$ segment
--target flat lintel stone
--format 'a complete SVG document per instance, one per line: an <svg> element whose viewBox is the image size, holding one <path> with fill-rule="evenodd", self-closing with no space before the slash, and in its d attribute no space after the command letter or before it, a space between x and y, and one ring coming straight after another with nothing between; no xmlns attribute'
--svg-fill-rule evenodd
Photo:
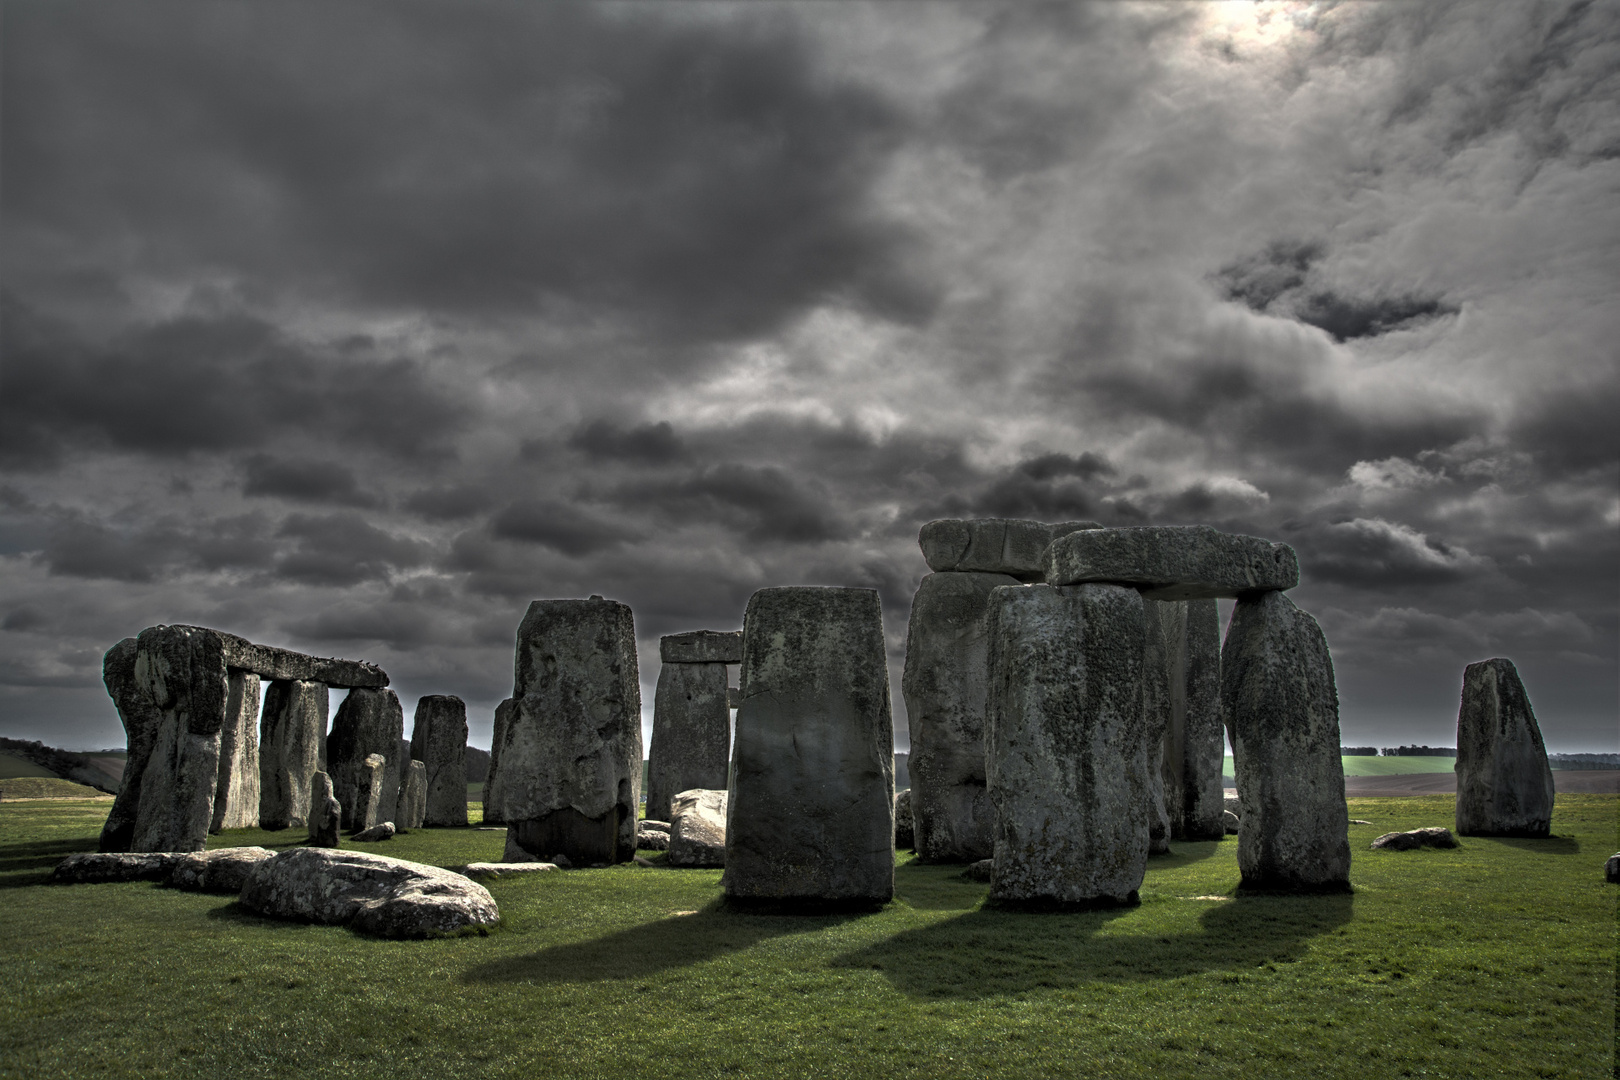
<svg viewBox="0 0 1620 1080"><path fill-rule="evenodd" d="M1162 601L1236 597L1256 592L1288 590L1299 584L1298 560L1291 546L1255 537L1225 533L1203 525L1197 526L1149 526L1075 531L1053 541L1045 555L1045 577L1049 584L1066 585L1092 582L1132 585L1140 590L1145 598Z"/></svg>
<svg viewBox="0 0 1620 1080"><path fill-rule="evenodd" d="M317 682L339 689L367 688L374 689L389 686L389 677L381 668L368 662L333 658L319 658L276 647L260 645L222 631L215 631L223 641L227 668L248 671L270 681L294 681Z"/></svg>
<svg viewBox="0 0 1620 1080"><path fill-rule="evenodd" d="M663 663L706 663L741 664L743 654L743 636L741 631L725 632L701 630L660 637L660 658Z"/></svg>
<svg viewBox="0 0 1620 1080"><path fill-rule="evenodd" d="M1052 541L1071 532L1101 528L1097 522L1080 521L1051 524L1032 520L988 518L984 519L945 519L928 522L919 531L919 544L929 568L935 572L967 571L1011 574L1023 580L1040 580L1043 568L1043 553Z"/></svg>

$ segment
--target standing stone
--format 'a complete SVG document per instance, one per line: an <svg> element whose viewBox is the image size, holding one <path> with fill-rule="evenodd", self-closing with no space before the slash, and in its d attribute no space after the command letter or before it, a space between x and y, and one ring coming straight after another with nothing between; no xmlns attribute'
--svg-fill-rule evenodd
<svg viewBox="0 0 1620 1080"><path fill-rule="evenodd" d="M1238 858L1244 888L1332 891L1349 888L1350 855L1335 681L1328 645L1316 621L1279 591L1241 597L1234 610L1222 652L1222 707L1233 726L1236 784L1242 805Z"/></svg>
<svg viewBox="0 0 1620 1080"><path fill-rule="evenodd" d="M1149 754L1143 706L1144 611L1141 596L1132 588L1092 584L1066 587L1042 585L996 589L991 598L989 628L991 637L987 721L989 795L998 812L991 899L1007 902L1087 907L1136 903L1147 862L1149 768L1157 768L1157 743Z"/></svg>
<svg viewBox="0 0 1620 1080"><path fill-rule="evenodd" d="M367 759L379 754L386 762L376 794L380 813L386 819L397 805L403 760L398 750L403 733L403 709L395 692L390 689L351 689L337 710L326 744L327 773L331 776L335 794L344 808L343 828L353 830L369 828L376 820L360 824L368 800L357 793L368 772Z"/></svg>
<svg viewBox="0 0 1620 1080"><path fill-rule="evenodd" d="M1172 701L1169 658L1164 624L1165 608L1175 609L1176 603L1143 599L1144 655L1142 669L1144 732L1148 753L1146 812L1149 828L1149 855L1169 854L1170 818L1166 795L1167 780L1165 763L1171 726Z"/></svg>
<svg viewBox="0 0 1620 1080"><path fill-rule="evenodd" d="M913 600L909 622L902 687L911 733L910 770L916 851L926 861L973 862L993 855L994 810L986 791L985 717L989 646L987 620L991 593L996 587L1019 584L1018 578L1002 573L942 572L924 577Z"/></svg>
<svg viewBox="0 0 1620 1080"><path fill-rule="evenodd" d="M678 793L693 789L722 789L726 786L730 737L730 713L727 702L728 673L726 664L718 662L692 663L664 662L661 668L656 689L652 734L649 748L646 815L656 820L670 820L672 800Z"/></svg>
<svg viewBox="0 0 1620 1080"><path fill-rule="evenodd" d="M668 853L669 865L683 867L720 867L725 866L728 793L723 790L692 789L678 793L672 800Z"/></svg>
<svg viewBox="0 0 1620 1080"><path fill-rule="evenodd" d="M1169 677L1170 711L1164 763L1166 806L1170 820L1171 838L1186 840L1219 840L1224 834L1224 797L1222 776L1224 765L1224 731L1220 707L1220 646L1218 608L1213 598L1161 604Z"/></svg>
<svg viewBox="0 0 1620 1080"><path fill-rule="evenodd" d="M881 608L876 590L852 588L777 587L754 592L747 608L728 815L725 891L733 899L793 901L865 906L887 902L893 895L893 735Z"/></svg>
<svg viewBox="0 0 1620 1080"><path fill-rule="evenodd" d="M505 825L507 821L503 807L503 787L500 777L500 753L516 703L514 699L506 698L496 708L494 714L490 764L482 794L483 812L482 821L485 826Z"/></svg>
<svg viewBox="0 0 1620 1080"><path fill-rule="evenodd" d="M426 808L427 777L425 763L409 759L403 772L404 779L401 784L394 820L397 831L402 832L423 827Z"/></svg>
<svg viewBox="0 0 1620 1080"><path fill-rule="evenodd" d="M1456 824L1459 835L1548 837L1554 804L1554 783L1542 736L1527 694L1511 660L1494 658L1466 666L1458 722L1456 774L1457 778Z"/></svg>
<svg viewBox="0 0 1620 1080"><path fill-rule="evenodd" d="M220 736L229 700L229 679L220 635L202 628L186 626L155 626L142 631L136 642L135 681L160 715L153 747L141 777L141 792L131 844L131 851L197 851L205 848L218 784Z"/></svg>
<svg viewBox="0 0 1620 1080"><path fill-rule="evenodd" d="M258 736L261 689L260 676L243 670L231 670L228 675L229 685L225 724L221 729L220 759L211 830L257 827L259 821L260 775Z"/></svg>
<svg viewBox="0 0 1620 1080"><path fill-rule="evenodd" d="M660 640L660 658L662 663L698 664L703 663L740 664L742 659L743 636L740 631L720 631L700 630L662 636Z"/></svg>
<svg viewBox="0 0 1620 1080"><path fill-rule="evenodd" d="M99 851L109 853L130 851L138 812L142 776L150 758L163 717L135 678L137 638L124 638L104 654L103 680L126 732L127 756L121 785L100 836Z"/></svg>
<svg viewBox="0 0 1620 1080"><path fill-rule="evenodd" d="M594 597L587 599L538 600L531 603L518 630L514 690L515 707L500 750L503 808L512 844L544 860L561 853L573 864L626 862L634 857L642 773L641 707L633 614L626 604Z"/></svg>
<svg viewBox="0 0 1620 1080"><path fill-rule="evenodd" d="M895 850L915 850L915 827L913 813L912 789L908 788L897 792L895 799Z"/></svg>
<svg viewBox="0 0 1620 1080"><path fill-rule="evenodd" d="M372 754L367 756L357 774L358 778L351 796L357 804L353 807L344 806L343 820L353 832L363 832L372 828L383 820L384 806L382 800L388 768L387 759L381 754Z"/></svg>
<svg viewBox="0 0 1620 1080"><path fill-rule="evenodd" d="M320 770L329 714L328 688L323 683L300 681L272 681L265 694L260 745L260 828L271 831L308 825L308 800L313 775Z"/></svg>
<svg viewBox="0 0 1620 1080"><path fill-rule="evenodd" d="M311 847L338 848L343 809L334 792L332 783L328 773L316 771L312 776L310 793L307 798L308 814L308 829Z"/></svg>
<svg viewBox="0 0 1620 1080"><path fill-rule="evenodd" d="M423 824L427 826L459 827L468 825L466 764L467 722L464 702L458 697L447 695L431 695L420 698L415 713L411 747L412 758L423 762L426 770L426 802Z"/></svg>

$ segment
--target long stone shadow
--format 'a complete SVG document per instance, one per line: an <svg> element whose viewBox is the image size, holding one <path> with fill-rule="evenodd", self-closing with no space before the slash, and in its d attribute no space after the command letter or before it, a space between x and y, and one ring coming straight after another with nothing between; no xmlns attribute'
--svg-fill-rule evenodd
<svg viewBox="0 0 1620 1080"><path fill-rule="evenodd" d="M1178 868L1192 864L1214 856L1218 852L1221 841L1189 841L1171 840L1170 845L1171 849L1168 854L1151 856L1147 864L1148 871Z"/></svg>
<svg viewBox="0 0 1620 1080"><path fill-rule="evenodd" d="M1308 896L1245 896L1223 901L1163 901L1211 905L1198 918L1198 932L1175 934L1103 934L1108 925L1137 909L1121 908L1072 913L1031 913L982 907L933 925L905 932L838 957L833 966L878 970L898 990L913 997L973 999L1010 995L1036 989L1065 988L1096 982L1133 982L1166 979L1216 970L1235 970L1298 960L1311 940L1351 920L1353 895L1336 894Z"/></svg>
<svg viewBox="0 0 1620 1080"><path fill-rule="evenodd" d="M1555 835L1544 838L1491 836L1462 836L1458 838L1460 843L1465 845L1484 843L1498 844L1524 851L1552 855L1578 854L1582 849L1579 840L1572 836Z"/></svg>
<svg viewBox="0 0 1620 1080"><path fill-rule="evenodd" d="M694 965L721 955L738 952L767 939L801 933L811 933L863 917L860 913L789 915L738 910L718 898L696 912L638 925L594 940L553 946L530 954L501 958L469 969L461 977L467 983L508 982L588 982L642 978L662 971Z"/></svg>
<svg viewBox="0 0 1620 1080"><path fill-rule="evenodd" d="M96 850L96 840L81 838L46 840L0 846L0 889L36 886L43 883L49 873L67 855Z"/></svg>

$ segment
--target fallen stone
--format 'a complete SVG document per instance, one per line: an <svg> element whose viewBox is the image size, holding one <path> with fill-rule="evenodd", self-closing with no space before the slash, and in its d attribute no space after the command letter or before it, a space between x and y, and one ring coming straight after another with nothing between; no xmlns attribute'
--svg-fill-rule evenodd
<svg viewBox="0 0 1620 1080"><path fill-rule="evenodd" d="M1225 735L1220 708L1220 627L1216 601L1211 598L1159 604L1167 668L1168 707L1163 779L1171 839L1195 841L1217 839L1224 835L1222 774L1224 769Z"/></svg>
<svg viewBox="0 0 1620 1080"><path fill-rule="evenodd" d="M129 848L133 851L200 851L206 846L218 786L221 736L229 701L229 678L220 636L211 630L186 626L154 626L143 630L138 638L133 675L141 693L160 713L153 744L140 778L141 791Z"/></svg>
<svg viewBox="0 0 1620 1080"><path fill-rule="evenodd" d="M323 772L316 772L312 778L309 800L308 821L309 843L315 847L338 848L342 816L342 806L335 797L329 775Z"/></svg>
<svg viewBox="0 0 1620 1080"><path fill-rule="evenodd" d="M741 664L743 652L743 635L741 631L725 632L703 630L663 636L660 640L660 656L662 663L699 664Z"/></svg>
<svg viewBox="0 0 1620 1080"><path fill-rule="evenodd" d="M573 863L565 854L559 853L552 857L551 862L560 868L567 869L573 867Z"/></svg>
<svg viewBox="0 0 1620 1080"><path fill-rule="evenodd" d="M183 853L167 852L87 853L66 856L53 870L50 881L63 884L96 883L142 880L161 881L169 877L175 861Z"/></svg>
<svg viewBox="0 0 1620 1080"><path fill-rule="evenodd" d="M663 829L649 828L644 824L638 829L637 844L638 849L661 851L669 849L671 835L667 828Z"/></svg>
<svg viewBox="0 0 1620 1080"><path fill-rule="evenodd" d="M1025 581L1039 581L1042 575L1044 551L1055 537L1082 530L1100 528L1096 522L1071 522L1054 525L1031 520L990 518L969 520L947 519L929 522L920 529L919 543L929 568L935 572L964 571L1009 574Z"/></svg>
<svg viewBox="0 0 1620 1080"><path fill-rule="evenodd" d="M638 823L640 828L660 830L666 832L670 831L671 823L666 820L650 818L642 818Z"/></svg>
<svg viewBox="0 0 1620 1080"><path fill-rule="evenodd" d="M409 760L403 772L398 805L395 812L396 832L404 832L423 827L426 808L426 795L427 781L425 764L417 760Z"/></svg>
<svg viewBox="0 0 1620 1080"><path fill-rule="evenodd" d="M499 922L499 911L488 891L466 877L444 869L368 853L312 848L296 848L259 863L239 895L241 905L263 915L351 927L359 931L385 937L415 937L485 928Z"/></svg>
<svg viewBox="0 0 1620 1080"><path fill-rule="evenodd" d="M364 830L395 813L405 759L399 752L404 726L403 708L393 689L351 689L337 710L326 744L327 772L331 775L335 794L344 808L344 829ZM374 755L384 759L383 773L373 784L367 760ZM377 800L376 811L368 818L372 792L361 792L362 784L371 784Z"/></svg>
<svg viewBox="0 0 1620 1080"><path fill-rule="evenodd" d="M633 864L643 867L654 868L658 865L650 860L645 858L638 854L633 859Z"/></svg>
<svg viewBox="0 0 1620 1080"><path fill-rule="evenodd" d="M502 859L503 863L513 864L534 863L543 861L536 856L528 852L517 844L510 827L508 829Z"/></svg>
<svg viewBox="0 0 1620 1080"><path fill-rule="evenodd" d="M1054 540L1044 556L1045 581L1062 585L1101 581L1139 588L1147 599L1180 600L1238 597L1257 591L1291 589L1299 583L1297 557L1288 545L1248 536L1229 534L1201 526L1149 526L1080 530Z"/></svg>
<svg viewBox="0 0 1620 1080"><path fill-rule="evenodd" d="M881 609L876 590L851 588L777 587L755 591L747 607L740 686L743 697L736 719L723 889L734 900L865 906L885 903L893 897L893 733Z"/></svg>
<svg viewBox="0 0 1620 1080"><path fill-rule="evenodd" d="M504 827L507 822L504 806L504 782L501 775L500 764L501 751L516 703L514 699L508 698L500 702L494 711L490 764L483 791L483 820L487 825Z"/></svg>
<svg viewBox="0 0 1620 1080"><path fill-rule="evenodd" d="M135 678L135 662L138 649L136 638L130 637L115 644L104 654L103 681L126 732L127 756L121 785L99 837L99 850L106 853L129 852L137 817L142 777L155 743L162 716Z"/></svg>
<svg viewBox="0 0 1620 1080"><path fill-rule="evenodd" d="M915 850L924 861L973 861L992 856L995 812L986 789L985 713L989 647L987 623L991 592L998 587L1019 584L1019 578L1003 573L941 572L924 577L914 597L909 618L902 691L909 718L911 742L909 763Z"/></svg>
<svg viewBox="0 0 1620 1080"><path fill-rule="evenodd" d="M260 828L271 831L309 825L309 788L315 772L319 771L329 715L329 699L327 685L308 681L279 681L270 683L264 697L260 754Z"/></svg>
<svg viewBox="0 0 1620 1080"><path fill-rule="evenodd" d="M978 882L988 883L993 880L994 870L994 858L987 858L973 862L965 868L961 875L966 879Z"/></svg>
<svg viewBox="0 0 1620 1080"><path fill-rule="evenodd" d="M991 598L987 750L989 794L997 812L995 871L990 898L1005 902L1086 907L1136 903L1148 856L1148 770L1158 766L1158 745L1150 749L1144 733L1143 692L1144 622L1142 597L1133 589L1113 585L1037 586L996 589Z"/></svg>
<svg viewBox="0 0 1620 1080"><path fill-rule="evenodd" d="M646 815L660 819L671 817L671 803L677 794L688 789L723 789L727 783L730 741L730 713L727 702L728 671L724 662L665 662L660 670L655 697L652 733L648 750Z"/></svg>
<svg viewBox="0 0 1620 1080"><path fill-rule="evenodd" d="M1372 825L1373 822L1363 819L1353 819L1349 819L1349 824L1354 825Z"/></svg>
<svg viewBox="0 0 1620 1080"><path fill-rule="evenodd" d="M1454 848L1459 845L1449 829L1444 827L1426 827L1413 830L1385 833L1371 842L1370 848L1400 851L1412 850L1424 846L1440 848Z"/></svg>
<svg viewBox="0 0 1620 1080"><path fill-rule="evenodd" d="M1620 884L1620 852L1610 856L1605 865L1605 877L1607 883L1616 884Z"/></svg>
<svg viewBox="0 0 1620 1080"><path fill-rule="evenodd" d="M166 882L170 887L190 891L232 894L238 893L259 862L273 857L275 853L263 847L236 847L180 854L174 860Z"/></svg>
<svg viewBox="0 0 1620 1080"><path fill-rule="evenodd" d="M513 863L504 862L496 863L485 862L468 864L456 871L469 878L495 878L533 873L541 873L555 871L560 867L548 862L532 861L533 862Z"/></svg>
<svg viewBox="0 0 1620 1080"><path fill-rule="evenodd" d="M411 744L412 759L424 762L426 784L423 824L427 826L460 827L468 825L466 762L467 726L465 705L461 698L450 695L430 695L420 698L416 709Z"/></svg>
<svg viewBox="0 0 1620 1080"><path fill-rule="evenodd" d="M218 775L210 831L215 833L228 829L256 827L259 823L260 792L259 725L261 706L261 682L256 674L232 669L228 674L228 696L224 723L221 729Z"/></svg>
<svg viewBox="0 0 1620 1080"><path fill-rule="evenodd" d="M1540 730L1527 694L1511 660L1494 658L1466 666L1458 722L1456 773L1457 778L1456 827L1460 835L1548 837L1555 798L1554 780Z"/></svg>
<svg viewBox="0 0 1620 1080"><path fill-rule="evenodd" d="M381 818L382 811L382 798L387 772L387 761L381 754L371 754L365 758L357 775L357 783L351 796L362 804L361 808L353 810L345 808L344 817L353 831L364 832L376 825Z"/></svg>
<svg viewBox="0 0 1620 1080"><path fill-rule="evenodd" d="M351 840L361 842L379 842L389 840L395 835L396 831L394 823L390 821L384 821L351 836Z"/></svg>
<svg viewBox="0 0 1620 1080"><path fill-rule="evenodd" d="M1222 709L1233 725L1237 789L1242 793L1242 829L1239 835L1238 860L1244 888L1321 891L1349 889L1350 850L1333 665L1325 638L1315 620L1280 592L1265 592L1240 599L1233 611L1222 653Z"/></svg>
<svg viewBox="0 0 1620 1080"><path fill-rule="evenodd" d="M1223 811L1221 818L1225 835L1235 835L1239 833L1240 829L1240 820L1237 814L1230 811Z"/></svg>
<svg viewBox="0 0 1620 1080"><path fill-rule="evenodd" d="M721 790L691 789L677 794L672 803L668 861L670 865L684 867L724 867L726 853L727 791Z"/></svg>
<svg viewBox="0 0 1620 1080"><path fill-rule="evenodd" d="M501 752L504 812L519 845L532 854L541 857L560 852L579 864L628 861L635 851L642 776L641 704L633 614L627 605L599 598L533 601L518 630L513 697L516 702Z"/></svg>
<svg viewBox="0 0 1620 1080"><path fill-rule="evenodd" d="M912 807L912 788L907 788L897 793L895 799L895 850L912 850L915 846L915 830Z"/></svg>

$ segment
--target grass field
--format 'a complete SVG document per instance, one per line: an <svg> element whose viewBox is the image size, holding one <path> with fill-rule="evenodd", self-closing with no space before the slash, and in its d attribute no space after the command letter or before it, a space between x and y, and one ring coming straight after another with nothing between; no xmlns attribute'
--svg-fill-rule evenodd
<svg viewBox="0 0 1620 1080"><path fill-rule="evenodd" d="M1373 776L1438 773L1450 773L1454 771L1455 759L1438 757L1379 757L1345 756L1341 758L1346 776ZM1232 755L1226 755L1224 763L1224 775L1229 778L1234 776L1234 761Z"/></svg>
<svg viewBox="0 0 1620 1080"><path fill-rule="evenodd" d="M685 1077L1357 1077L1608 1077L1615 1047L1616 887L1602 883L1602 861L1619 846L1615 796L1562 796L1550 841L1466 839L1458 850L1385 853L1366 849L1379 832L1452 821L1451 797L1351 800L1352 815L1373 823L1352 827L1354 896L1238 896L1235 840L1183 845L1151 863L1138 908L1082 914L1026 914L984 908L985 886L962 880L958 868L898 861L896 901L873 915L785 916L734 911L720 902L719 872L622 866L492 882L505 921L487 937L405 942L371 940L342 929L276 922L245 913L231 898L175 892L142 883L50 887L41 882L60 856L93 847L107 804L63 802L0 804L0 1075L11 1077ZM499 856L501 832L422 830L365 849L442 865ZM218 844L292 845L302 836L245 830L215 838Z"/></svg>
<svg viewBox="0 0 1620 1080"><path fill-rule="evenodd" d="M21 756L0 751L0 781L19 778L32 778L55 777L53 772Z"/></svg>

